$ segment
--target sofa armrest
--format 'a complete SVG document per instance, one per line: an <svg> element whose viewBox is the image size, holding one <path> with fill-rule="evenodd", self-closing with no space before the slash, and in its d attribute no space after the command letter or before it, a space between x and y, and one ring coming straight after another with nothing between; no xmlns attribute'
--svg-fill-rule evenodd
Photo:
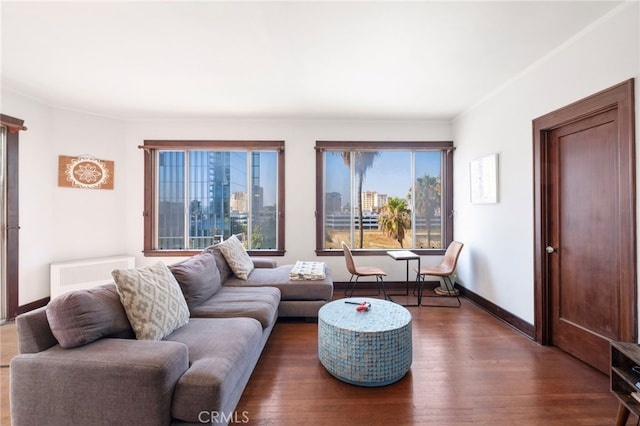
<svg viewBox="0 0 640 426"><path fill-rule="evenodd" d="M57 345L43 352L19 355L12 359L10 367L10 392L12 424L16 426L37 424L58 425L78 424L95 425L131 424L140 425L168 425L171 420L170 410L175 385L188 368L188 350L186 345L177 342L106 338L78 348L64 349Z"/></svg>
<svg viewBox="0 0 640 426"><path fill-rule="evenodd" d="M18 341L19 353L36 353L47 349L58 344L50 328L46 314L46 306L44 306L20 315L15 320L18 337Z"/></svg>
<svg viewBox="0 0 640 426"><path fill-rule="evenodd" d="M277 267L277 263L274 259L270 258L262 257L251 257L251 259L253 263L255 268L275 268Z"/></svg>

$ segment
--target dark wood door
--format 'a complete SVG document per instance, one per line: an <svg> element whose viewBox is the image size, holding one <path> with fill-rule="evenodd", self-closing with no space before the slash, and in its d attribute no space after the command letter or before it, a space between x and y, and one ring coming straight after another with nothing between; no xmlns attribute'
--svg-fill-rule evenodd
<svg viewBox="0 0 640 426"><path fill-rule="evenodd" d="M616 231L619 227L617 198L621 195L616 189L617 161L615 111L609 111L554 130L550 133L549 160L553 167L550 171L550 211L549 244L555 251L549 254L552 313L551 343L599 368L608 369L609 339L616 339L619 335L620 313L617 302L618 236Z"/></svg>
<svg viewBox="0 0 640 426"><path fill-rule="evenodd" d="M589 98L582 103L572 104L568 109L571 114L559 113L555 117L556 124L542 131L539 142L543 161L540 165L543 184L539 195L544 199L538 244L541 251L542 277L541 290L543 342L556 346L604 372L609 372L609 340L631 341L636 339L635 220L635 183L633 143L621 136L620 128L624 125L619 104L608 102L594 103L594 99Z"/></svg>

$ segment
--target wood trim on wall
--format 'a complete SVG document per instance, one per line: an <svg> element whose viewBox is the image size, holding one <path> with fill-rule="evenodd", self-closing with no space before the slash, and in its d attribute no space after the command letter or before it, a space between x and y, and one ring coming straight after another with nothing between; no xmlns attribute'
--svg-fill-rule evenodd
<svg viewBox="0 0 640 426"><path fill-rule="evenodd" d="M19 283L19 209L18 172L19 157L18 132L7 132L6 161L6 203L6 246L7 250L6 257L5 283L6 287L5 291L6 301L4 301L6 308L6 319L13 319L18 315Z"/></svg>
<svg viewBox="0 0 640 426"><path fill-rule="evenodd" d="M462 286L456 285L456 288L460 290L460 294L474 303L482 309L504 322L531 339L535 339L535 329L534 325L526 321L486 299Z"/></svg>
<svg viewBox="0 0 640 426"><path fill-rule="evenodd" d="M6 257L5 283L6 287L5 294L6 319L13 319L19 314L18 302L19 298L19 228L19 175L18 171L19 163L19 131L26 130L23 120L0 114L0 125L7 128L6 141L6 186L6 246L7 250Z"/></svg>
<svg viewBox="0 0 640 426"><path fill-rule="evenodd" d="M23 313L29 312L38 308L46 306L49 302L50 301L50 297L46 297L29 303L24 305L19 306L18 311L18 315L22 314Z"/></svg>
<svg viewBox="0 0 640 426"><path fill-rule="evenodd" d="M24 120L16 118L2 114L0 114L0 125L6 127L10 133L18 133L16 132L27 130L27 129L24 125Z"/></svg>

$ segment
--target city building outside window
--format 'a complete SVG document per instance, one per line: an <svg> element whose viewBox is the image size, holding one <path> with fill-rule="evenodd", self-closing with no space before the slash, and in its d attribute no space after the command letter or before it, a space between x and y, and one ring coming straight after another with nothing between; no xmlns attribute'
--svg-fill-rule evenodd
<svg viewBox="0 0 640 426"><path fill-rule="evenodd" d="M281 212L284 208L284 141L157 141L147 140L142 147L145 151L145 239L144 250L146 255L181 256L197 252L232 235L238 236L251 255L282 255L284 251L284 225Z"/></svg>
<svg viewBox="0 0 640 426"><path fill-rule="evenodd" d="M423 254L442 254L453 237L452 181L453 169L453 142L352 142L318 141L316 145L317 188L316 201L316 252L320 255L332 255L342 251L341 242L345 241L352 248L363 254L376 254L392 249L407 249Z"/></svg>

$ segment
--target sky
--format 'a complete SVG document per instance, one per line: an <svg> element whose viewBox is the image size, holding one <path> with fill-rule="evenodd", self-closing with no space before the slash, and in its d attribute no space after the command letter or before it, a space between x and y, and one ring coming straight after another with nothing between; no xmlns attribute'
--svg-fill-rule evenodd
<svg viewBox="0 0 640 426"><path fill-rule="evenodd" d="M379 154L376 158L372 167L367 170L363 186L363 191L372 191L392 197L406 198L411 185L411 153L407 151L400 152L396 151L386 151ZM339 151L335 153L328 152L325 158L326 164L325 177L326 185L325 192L342 192L343 205L348 202L349 192L349 183L348 170ZM425 175L436 176L440 175L441 163L441 155L440 151L416 152L416 177L420 177Z"/></svg>

